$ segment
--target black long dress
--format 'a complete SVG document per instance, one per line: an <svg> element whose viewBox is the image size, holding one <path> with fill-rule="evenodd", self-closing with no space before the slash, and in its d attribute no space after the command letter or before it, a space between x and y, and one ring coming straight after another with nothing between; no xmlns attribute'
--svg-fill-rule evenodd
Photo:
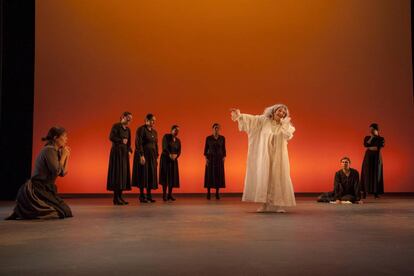
<svg viewBox="0 0 414 276"><path fill-rule="evenodd" d="M217 139L212 135L206 138L205 146L204 151L204 155L208 161L205 168L204 188L225 188L225 177L224 162L223 158L226 156L225 137L220 135L219 135Z"/></svg>
<svg viewBox="0 0 414 276"><path fill-rule="evenodd" d="M368 142L371 136L366 136L364 139L364 146L368 148L369 147L377 147L378 150L374 151L369 149L366 150L362 166L361 173L361 187L363 192L366 193L367 192L371 194L379 195L384 193L383 168L383 164L381 152L381 148L384 147L384 138L380 136L374 136L372 140Z"/></svg>
<svg viewBox="0 0 414 276"><path fill-rule="evenodd" d="M163 149L160 160L160 183L164 186L172 187L177 188L179 187L179 175L178 158L181 153L181 144L180 140L176 137L174 138L172 134L167 134L163 136L162 145ZM168 156L171 154L177 154L177 159L173 160Z"/></svg>
<svg viewBox="0 0 414 276"><path fill-rule="evenodd" d="M344 173L342 169L335 173L334 182L334 191L321 194L318 198L317 202L328 202L338 200L356 202L360 200L360 189L359 174L357 170L351 168L348 176Z"/></svg>
<svg viewBox="0 0 414 276"><path fill-rule="evenodd" d="M156 130L153 128L149 129L145 124L137 129L136 133L135 148L133 168L132 185L140 188L157 189L158 187L157 171L158 147L158 136ZM140 160L141 156L145 156L145 164L141 166Z"/></svg>
<svg viewBox="0 0 414 276"><path fill-rule="evenodd" d="M37 157L31 179L21 186L18 192L16 200L16 204L13 215L11 217L19 219L37 219L60 218L73 217L70 207L57 195L57 189L55 182L58 176L62 177L66 174L65 167L60 165L60 152L52 145L46 145L41 151Z"/></svg>
<svg viewBox="0 0 414 276"><path fill-rule="evenodd" d="M121 123L117 123L112 126L109 138L112 142L109 161L107 181L107 190L116 191L131 190L130 173L130 167L129 152L132 152L131 145L131 135L129 127L125 127L125 129ZM127 145L123 143L123 139L128 139Z"/></svg>

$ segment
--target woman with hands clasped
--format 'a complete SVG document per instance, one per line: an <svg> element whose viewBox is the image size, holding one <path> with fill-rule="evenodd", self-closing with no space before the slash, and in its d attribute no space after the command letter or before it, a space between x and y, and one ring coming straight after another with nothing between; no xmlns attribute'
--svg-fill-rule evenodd
<svg viewBox="0 0 414 276"><path fill-rule="evenodd" d="M132 114L126 111L121 114L120 121L112 126L110 133L109 138L112 143L109 160L107 182L107 190L113 191L114 195L113 200L113 205L127 205L128 203L123 198L121 193L125 190L131 190L130 169L130 163L129 156L132 152L131 143L131 132L128 126L132 119Z"/></svg>
<svg viewBox="0 0 414 276"><path fill-rule="evenodd" d="M11 220L18 219L41 219L62 218L72 217L72 212L68 205L58 196L55 182L58 177L64 177L67 173L68 165L70 153L70 149L67 145L68 136L66 130L62 127L51 127L46 136L41 140L46 142L36 159L31 179L21 186L17 194L15 207L12 214L5 219Z"/></svg>

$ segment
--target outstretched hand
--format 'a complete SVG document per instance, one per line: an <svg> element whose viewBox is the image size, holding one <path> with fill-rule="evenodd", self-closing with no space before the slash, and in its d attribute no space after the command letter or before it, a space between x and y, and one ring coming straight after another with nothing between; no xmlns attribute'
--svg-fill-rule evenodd
<svg viewBox="0 0 414 276"><path fill-rule="evenodd" d="M232 118L234 120L239 117L241 113L240 114L240 110L235 108L232 108L230 109Z"/></svg>

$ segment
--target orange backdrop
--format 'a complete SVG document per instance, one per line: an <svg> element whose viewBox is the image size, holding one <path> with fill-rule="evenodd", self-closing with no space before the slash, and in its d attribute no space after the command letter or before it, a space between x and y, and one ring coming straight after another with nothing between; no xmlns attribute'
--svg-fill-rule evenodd
<svg viewBox="0 0 414 276"><path fill-rule="evenodd" d="M61 125L68 129L72 151L69 174L58 182L59 191L65 193L106 193L106 178L110 147L109 130L123 111L131 111L134 117L131 126L134 140L136 128L142 124L146 113L151 112L157 116L157 129L161 137L174 124L180 125L183 150L180 160L181 187L177 192L203 192L204 163L203 152L205 137L211 133L211 124L217 122L222 123L222 134L226 137L228 156L226 163L227 192L242 192L248 141L246 135L238 132L236 124L230 120L229 108L236 107L247 113L260 114L266 106L281 102L288 105L297 131L289 147L293 183L296 192L314 192L332 189L333 174L339 167L339 159L344 155L350 156L354 167L360 170L364 149L361 143L371 122L378 122L387 144L383 151L385 174L385 188L387 192L414 191L414 171L410 166L414 153L413 104L410 31L410 1L350 0L275 1L271 0L147 0L43 0L36 2L36 62L33 154L37 154L42 145L40 139L52 125Z"/></svg>

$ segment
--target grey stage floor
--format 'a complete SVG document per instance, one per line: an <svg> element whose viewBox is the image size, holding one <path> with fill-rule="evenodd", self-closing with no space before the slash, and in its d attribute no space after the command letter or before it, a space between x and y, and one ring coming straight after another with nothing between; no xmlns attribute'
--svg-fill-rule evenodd
<svg viewBox="0 0 414 276"><path fill-rule="evenodd" d="M129 198L130 206L112 206L110 199L67 199L76 217L70 219L49 221L0 221L0 275L6 275L225 275L414 275L414 198L383 197L379 200L369 199L364 205L348 205L318 204L308 197L297 198L298 205L285 214L260 214L254 212L259 205L248 203L242 203L239 198L224 198L219 201L196 198L179 198L175 203L165 203L158 201L154 204L139 205L135 199ZM10 213L13 202L2 202L0 206L0 216L4 217Z"/></svg>

